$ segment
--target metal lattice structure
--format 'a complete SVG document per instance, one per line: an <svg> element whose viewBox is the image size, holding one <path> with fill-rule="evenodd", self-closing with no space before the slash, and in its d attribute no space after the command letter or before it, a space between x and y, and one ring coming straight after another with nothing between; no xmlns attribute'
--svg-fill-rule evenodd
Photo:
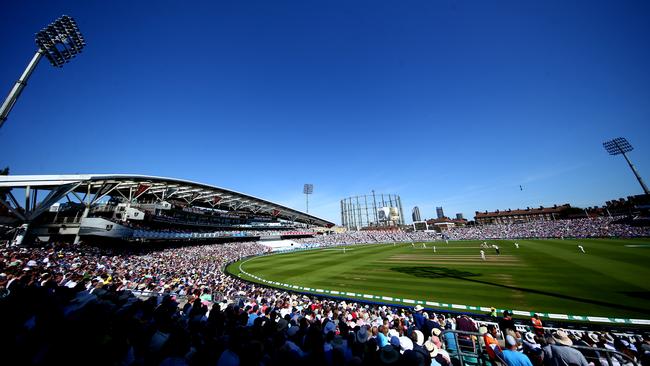
<svg viewBox="0 0 650 366"><path fill-rule="evenodd" d="M305 194L306 198L306 213L310 212L309 211L309 200L308 198L310 194L313 194L313 184L304 184L303 193Z"/></svg>
<svg viewBox="0 0 650 366"><path fill-rule="evenodd" d="M342 225L349 230L358 230L369 227L384 227L404 225L404 216L400 196L393 194L378 194L373 191L371 195L352 196L341 200L341 211Z"/></svg>
<svg viewBox="0 0 650 366"><path fill-rule="evenodd" d="M611 155L623 155L630 168L641 186L645 194L650 194L650 191L641 177L636 168L632 163L626 154L634 149L630 143L625 138L619 137L603 142L603 146L607 152Z"/></svg>
<svg viewBox="0 0 650 366"><path fill-rule="evenodd" d="M47 58L54 67L61 67L80 52L86 45L85 41L74 19L68 16L64 15L47 26L36 34L35 42L38 48L30 62L7 96L0 108L0 128L3 125L21 93L27 84L29 78L43 56Z"/></svg>
<svg viewBox="0 0 650 366"><path fill-rule="evenodd" d="M620 138L615 138L611 140L603 142L603 146L610 155L616 155L623 154L629 152L633 150L633 148L625 138L619 137Z"/></svg>
<svg viewBox="0 0 650 366"><path fill-rule="evenodd" d="M114 175L98 174L96 175L32 175L0 176L0 191L4 193L5 198L0 196L0 205L4 206L18 218L25 222L31 222L57 202L69 195L73 195L87 207L91 207L107 196L120 197L129 202L135 202L146 197L149 200L181 200L190 206L194 206L259 215L266 215L285 220L319 226L332 227L334 223L282 205L259 198L234 191L210 185L177 179L142 175ZM24 190L25 197L17 197L12 193L12 189ZM38 200L39 192L41 197L45 194L44 198Z"/></svg>
<svg viewBox="0 0 650 366"><path fill-rule="evenodd" d="M84 39L74 19L66 15L64 15L44 28L36 34L36 44L53 66L57 67L61 67L71 59L81 52L86 44Z"/></svg>

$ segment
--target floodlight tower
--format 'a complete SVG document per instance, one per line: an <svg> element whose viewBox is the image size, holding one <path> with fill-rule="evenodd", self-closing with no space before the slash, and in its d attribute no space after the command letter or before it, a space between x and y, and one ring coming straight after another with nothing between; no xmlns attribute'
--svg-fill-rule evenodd
<svg viewBox="0 0 650 366"><path fill-rule="evenodd" d="M30 76L36 67L42 56L45 56L54 67L61 67L80 52L86 44L73 18L64 15L37 33L35 40L38 48L35 54L20 78L18 79L0 108L0 129L4 123L26 84Z"/></svg>
<svg viewBox="0 0 650 366"><path fill-rule="evenodd" d="M313 184L304 184L303 192L306 196L306 213L308 213L308 199L309 195L313 193Z"/></svg>
<svg viewBox="0 0 650 366"><path fill-rule="evenodd" d="M603 145L607 152L611 155L618 155L622 154L626 160L628 164L632 170L636 178L640 184L645 194L650 194L650 192L648 188L642 179L635 167L629 159L626 153L631 151L634 149L629 142L624 138L620 137L604 142Z"/></svg>

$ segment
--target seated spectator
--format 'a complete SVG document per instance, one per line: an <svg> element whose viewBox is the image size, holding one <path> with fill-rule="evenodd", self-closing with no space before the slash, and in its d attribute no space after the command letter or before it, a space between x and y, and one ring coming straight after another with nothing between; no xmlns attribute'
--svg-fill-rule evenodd
<svg viewBox="0 0 650 366"><path fill-rule="evenodd" d="M446 332L444 335L445 342L446 346L446 349L452 352L457 352L458 350L458 345L455 338L454 334L451 332ZM441 333L439 329L434 329L433 331L438 337ZM451 324L447 323L445 327L445 330L451 330Z"/></svg>
<svg viewBox="0 0 650 366"><path fill-rule="evenodd" d="M549 362L553 365L566 365L587 366L588 364L584 356L576 349L570 347L573 343L564 330L558 330L551 335L554 342L555 343L550 345L550 355Z"/></svg>
<svg viewBox="0 0 650 366"><path fill-rule="evenodd" d="M449 353L442 349L436 344L430 340L428 340L424 343L424 347L429 354L431 361L430 366L451 366L452 362Z"/></svg>
<svg viewBox="0 0 650 366"><path fill-rule="evenodd" d="M527 356L522 353L517 351L518 343L512 335L506 335L506 349L502 351L503 358L508 366L533 366L531 362Z"/></svg>
<svg viewBox="0 0 650 366"><path fill-rule="evenodd" d="M381 348L379 352L379 365L394 365L398 364L400 357L400 352L390 344Z"/></svg>
<svg viewBox="0 0 650 366"><path fill-rule="evenodd" d="M534 366L539 366L543 364L543 352L541 344L538 343L537 337L531 332L525 333L522 341L523 351L526 356L530 359Z"/></svg>
<svg viewBox="0 0 650 366"><path fill-rule="evenodd" d="M487 332L483 336L486 349L488 355L491 361L499 361L503 359L502 350L497 339L498 332L494 324L489 324L487 328Z"/></svg>

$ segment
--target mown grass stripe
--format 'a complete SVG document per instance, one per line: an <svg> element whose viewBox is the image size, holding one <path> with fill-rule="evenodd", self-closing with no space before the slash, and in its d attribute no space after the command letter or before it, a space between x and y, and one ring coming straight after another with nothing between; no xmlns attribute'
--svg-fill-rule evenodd
<svg viewBox="0 0 650 366"><path fill-rule="evenodd" d="M352 253L321 252L308 255L309 251L258 258L244 265L253 280L264 283L269 278L272 282L292 286L309 284L318 288L363 296L358 294L371 294L373 298L414 299L415 303L448 305L469 302L489 304L500 309L530 309L530 311L519 310L523 316L541 308L555 315L564 315L565 310L572 309L591 315L589 317L568 315L570 319L588 318L630 321L624 315L636 315L631 318L642 323L650 312L650 300L644 294L650 293L650 285L644 279L650 275L646 262L650 257L650 250L624 246L630 243L647 245L648 240L521 240L518 251L509 241L498 242L503 254L500 267L479 262L467 263L463 261L435 261L427 259L436 256L422 250L419 256L408 246L370 245ZM420 268L433 267L475 274L470 276L455 276L453 271L450 276L428 278L415 276L389 269L409 266ZM461 258L473 257L476 249L463 249L450 243L445 249L445 255ZM394 264L379 263L395 256L415 259L401 260ZM584 244L587 254L578 253L576 243ZM502 265L519 261L517 266ZM484 312L488 306L475 307ZM437 243L438 253L443 245ZM602 268L609 265L620 268ZM280 262L275 257L284 257ZM488 256L497 260L499 256ZM544 295L548 292L557 296ZM475 305L467 305L470 310ZM430 299L446 300L441 302ZM632 265L625 268L627 262ZM607 302L612 305L600 305Z"/></svg>

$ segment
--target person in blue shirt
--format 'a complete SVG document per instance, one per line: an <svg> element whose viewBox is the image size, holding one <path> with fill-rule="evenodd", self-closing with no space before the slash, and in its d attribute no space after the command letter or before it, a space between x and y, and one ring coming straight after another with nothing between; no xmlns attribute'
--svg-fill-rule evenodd
<svg viewBox="0 0 650 366"><path fill-rule="evenodd" d="M377 340L378 346L380 349L389 344L389 340L387 336L388 330L384 325L379 326L379 331L377 336Z"/></svg>
<svg viewBox="0 0 650 366"><path fill-rule="evenodd" d="M457 351L458 349L457 343L453 332L448 332L443 335L445 340L446 346L446 350L447 348L448 352L453 353ZM453 328L452 327L451 323L446 323L445 326L445 330L450 330Z"/></svg>
<svg viewBox="0 0 650 366"><path fill-rule="evenodd" d="M522 353L517 351L517 342L513 336L507 334L506 339L506 345L507 349L502 352L503 357L508 366L532 366L532 363L528 357Z"/></svg>

